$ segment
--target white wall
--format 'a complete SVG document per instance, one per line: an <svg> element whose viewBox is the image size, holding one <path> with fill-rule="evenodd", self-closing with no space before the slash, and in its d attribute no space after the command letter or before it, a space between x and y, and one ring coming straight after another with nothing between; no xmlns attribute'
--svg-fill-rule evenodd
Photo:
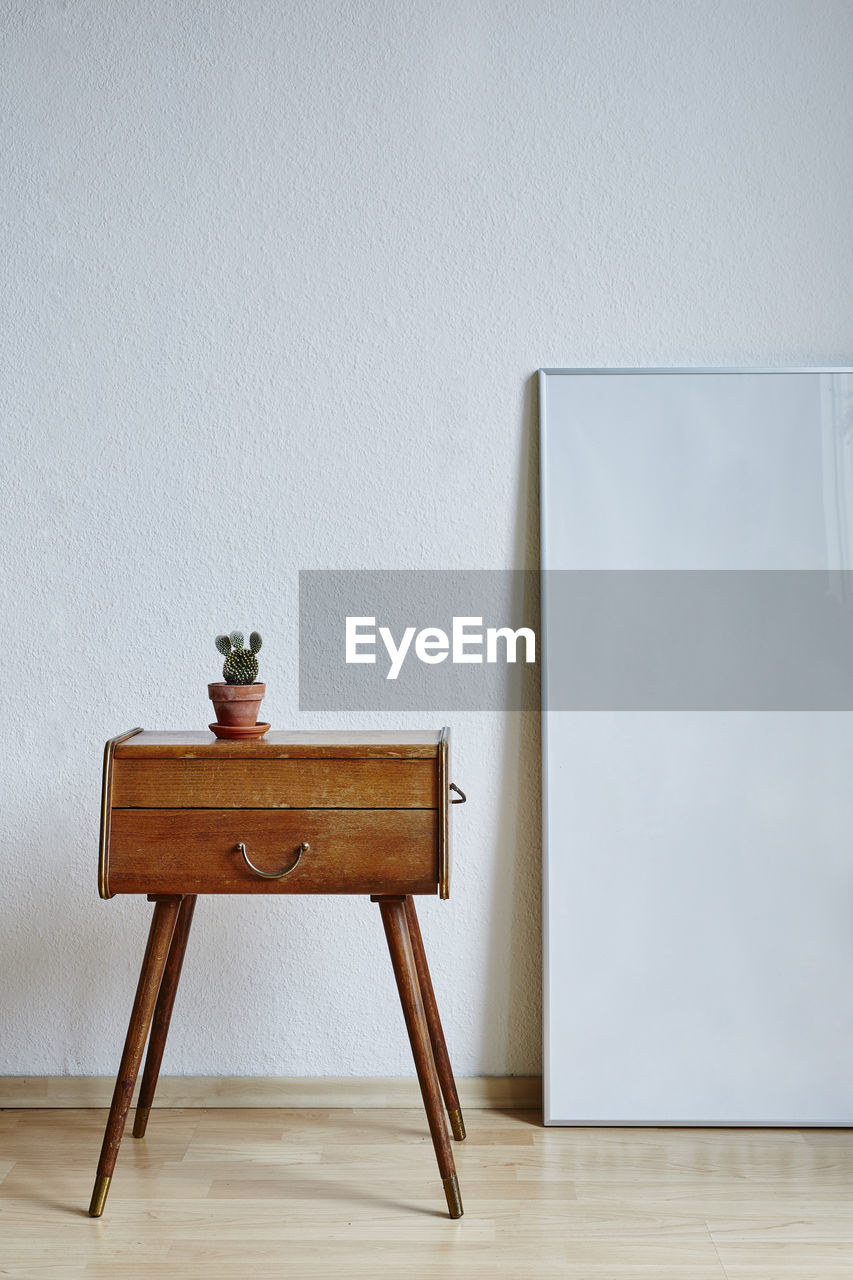
<svg viewBox="0 0 853 1280"><path fill-rule="evenodd" d="M0 81L4 142L0 157L4 242L0 271L3 351L0 525L4 643L0 963L0 1071L16 1074L114 1072L150 910L144 902L95 896L101 743L125 727L204 727L206 682L218 674L213 634L237 625L262 631L267 718L277 727L345 726L353 717L299 715L296 673L298 568L506 567L537 563L534 371L540 365L853 363L849 49L853 46L850 0L555 3L330 3L3 0ZM375 907L358 899L202 900L164 1068L168 1073L404 1074L411 1066ZM471 801L456 814L456 880L450 903L425 902L421 915L458 1073L530 1073L540 1066L538 725L529 718L454 714L455 774Z"/></svg>

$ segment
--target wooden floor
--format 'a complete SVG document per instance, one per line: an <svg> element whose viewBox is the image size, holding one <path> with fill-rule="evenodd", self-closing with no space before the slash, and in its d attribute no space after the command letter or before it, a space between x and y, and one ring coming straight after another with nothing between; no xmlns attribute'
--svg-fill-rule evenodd
<svg viewBox="0 0 853 1280"><path fill-rule="evenodd" d="M154 1110L145 1140L125 1136L104 1218L95 1221L86 1215L106 1113L94 1110L0 1111L0 1276L26 1280L84 1277L88 1280L258 1280L311 1277L357 1280L474 1277L490 1280L621 1280L630 1276L652 1280L850 1280L853 1275L853 1133L846 1131L544 1129L536 1112L469 1111L467 1142L454 1145L466 1215L456 1223L448 1218L422 1111L415 1110Z"/></svg>

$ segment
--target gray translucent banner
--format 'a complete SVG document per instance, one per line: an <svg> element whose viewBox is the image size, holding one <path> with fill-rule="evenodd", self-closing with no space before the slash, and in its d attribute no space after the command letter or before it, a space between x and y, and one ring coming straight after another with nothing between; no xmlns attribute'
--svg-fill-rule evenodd
<svg viewBox="0 0 853 1280"><path fill-rule="evenodd" d="M853 573L812 571L552 571L304 571L300 573L300 710L531 710L540 707L539 668L544 658L544 705L551 710L853 710ZM542 586L542 627L539 615L540 579Z"/></svg>
<svg viewBox="0 0 853 1280"><path fill-rule="evenodd" d="M301 710L370 710L423 711L539 709L540 701L539 678L539 574L531 571L323 571L301 571L299 575L299 704ZM488 629L525 628L533 634L533 662L526 662L528 646L523 635L516 644L516 663L506 662L507 637L495 637L493 662L488 662ZM346 619L375 619L357 624L359 640L354 653L360 658L374 656L375 662L346 662ZM466 661L454 661L453 644L454 617L457 621L457 657ZM409 643L404 656L398 655L408 633ZM446 656L440 637L442 632L447 638ZM481 619L461 624L460 619ZM379 632L384 628L389 644Z"/></svg>

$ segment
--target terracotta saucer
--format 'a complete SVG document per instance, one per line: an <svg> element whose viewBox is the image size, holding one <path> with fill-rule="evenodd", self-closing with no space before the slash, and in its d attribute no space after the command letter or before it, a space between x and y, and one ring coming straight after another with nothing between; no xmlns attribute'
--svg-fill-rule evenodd
<svg viewBox="0 0 853 1280"><path fill-rule="evenodd" d="M262 737L270 728L270 723L259 722L254 725L248 726L230 726L213 723L209 725L210 730L214 733L217 738L233 740L248 740Z"/></svg>

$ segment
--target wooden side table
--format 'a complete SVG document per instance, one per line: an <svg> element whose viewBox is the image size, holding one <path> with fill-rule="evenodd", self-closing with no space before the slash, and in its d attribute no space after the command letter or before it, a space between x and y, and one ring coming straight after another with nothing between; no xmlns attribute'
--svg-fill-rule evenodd
<svg viewBox="0 0 853 1280"><path fill-rule="evenodd" d="M450 805L466 799L449 779L449 731L390 733L271 733L252 742L223 742L204 732L146 732L138 728L110 740L105 747L98 890L104 899L119 893L147 894L154 912L104 1138L89 1214L102 1215L145 1046L151 1031L133 1130L136 1139L144 1136L154 1096L196 898L203 893L364 893L379 905L433 1143L451 1218L463 1213L445 1111L455 1140L463 1140L465 1129L416 914L414 894L449 896Z"/></svg>

